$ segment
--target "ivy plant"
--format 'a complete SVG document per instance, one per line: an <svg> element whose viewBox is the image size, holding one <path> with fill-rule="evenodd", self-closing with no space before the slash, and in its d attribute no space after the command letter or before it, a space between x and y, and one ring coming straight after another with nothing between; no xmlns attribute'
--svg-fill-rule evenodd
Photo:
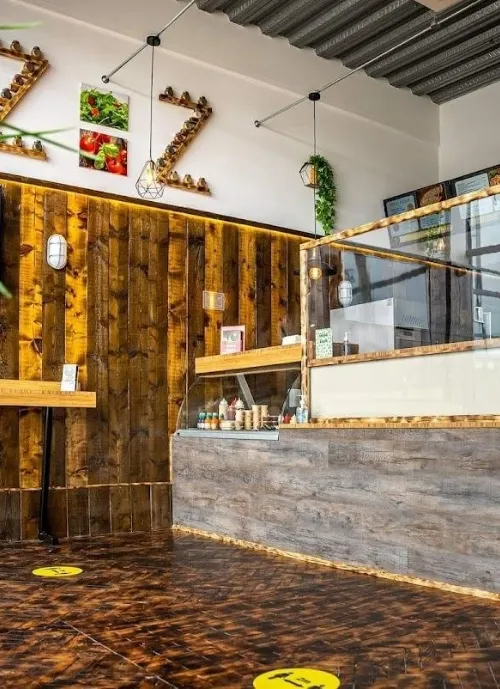
<svg viewBox="0 0 500 689"><path fill-rule="evenodd" d="M335 209L337 195L333 169L327 159L320 155L312 155L309 159L309 163L314 166L316 175L316 182L318 186L315 211L317 220L321 225L325 235L331 235L334 229L336 212Z"/></svg>

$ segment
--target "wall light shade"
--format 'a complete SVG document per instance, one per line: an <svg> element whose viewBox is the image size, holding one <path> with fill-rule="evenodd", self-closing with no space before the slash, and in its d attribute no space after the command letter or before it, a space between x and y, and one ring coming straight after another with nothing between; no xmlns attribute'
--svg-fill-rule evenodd
<svg viewBox="0 0 500 689"><path fill-rule="evenodd" d="M312 188L318 188L319 186L317 178L317 172L316 167L313 163L306 162L302 166L299 172L302 179L303 184L307 187Z"/></svg>
<svg viewBox="0 0 500 689"><path fill-rule="evenodd" d="M66 239L63 235L54 234L49 237L47 241L47 254L46 256L47 264L54 269L59 270L65 268L67 261L67 243Z"/></svg>
<svg viewBox="0 0 500 689"><path fill-rule="evenodd" d="M349 280L344 280L339 283L338 288L338 298L340 303L343 307L347 307L352 303L353 297L353 289L352 284Z"/></svg>

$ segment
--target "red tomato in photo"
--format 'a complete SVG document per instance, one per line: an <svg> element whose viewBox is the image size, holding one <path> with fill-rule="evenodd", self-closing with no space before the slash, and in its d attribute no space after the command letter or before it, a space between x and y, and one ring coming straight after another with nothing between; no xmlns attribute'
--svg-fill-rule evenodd
<svg viewBox="0 0 500 689"><path fill-rule="evenodd" d="M96 153L99 145L97 141L93 135L89 133L83 135L80 139L80 149L86 152L91 153Z"/></svg>
<svg viewBox="0 0 500 689"><path fill-rule="evenodd" d="M125 175L125 168L122 163L119 157L117 158L107 158L106 164L108 171L114 174L121 175Z"/></svg>
<svg viewBox="0 0 500 689"><path fill-rule="evenodd" d="M106 134L98 134L97 136L97 140L101 143L110 143L111 141L111 136Z"/></svg>
<svg viewBox="0 0 500 689"><path fill-rule="evenodd" d="M120 152L120 156L122 164L126 167L127 165L127 151L128 150L124 149Z"/></svg>
<svg viewBox="0 0 500 689"><path fill-rule="evenodd" d="M99 117L100 113L99 109L95 107L93 107L90 112L91 112L92 117Z"/></svg>

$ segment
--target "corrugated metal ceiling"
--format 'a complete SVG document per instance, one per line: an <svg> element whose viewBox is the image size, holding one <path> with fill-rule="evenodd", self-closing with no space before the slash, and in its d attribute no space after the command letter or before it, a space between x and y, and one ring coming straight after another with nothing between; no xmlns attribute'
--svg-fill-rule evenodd
<svg viewBox="0 0 500 689"><path fill-rule="evenodd" d="M429 96L434 102L441 104L500 80L500 0L462 0L446 11L436 14L415 0L197 0L198 8L211 13L223 12L234 22L243 25L257 25L265 35L286 37L292 45L302 48L313 48L319 56L329 59L339 59L347 68L357 68L416 34L433 25L432 29L364 69L373 78L385 78L396 87L407 87L420 96Z"/></svg>

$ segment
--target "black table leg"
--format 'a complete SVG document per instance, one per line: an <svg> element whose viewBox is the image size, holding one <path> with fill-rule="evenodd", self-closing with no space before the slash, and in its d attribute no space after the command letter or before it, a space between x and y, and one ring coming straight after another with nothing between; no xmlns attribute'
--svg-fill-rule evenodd
<svg viewBox="0 0 500 689"><path fill-rule="evenodd" d="M39 540L50 545L54 545L58 543L57 538L50 533L49 519L48 514L48 506L50 475L51 448L52 440L52 416L53 412L52 408L47 407L45 411L44 438L43 451L42 480L40 506L39 525Z"/></svg>

